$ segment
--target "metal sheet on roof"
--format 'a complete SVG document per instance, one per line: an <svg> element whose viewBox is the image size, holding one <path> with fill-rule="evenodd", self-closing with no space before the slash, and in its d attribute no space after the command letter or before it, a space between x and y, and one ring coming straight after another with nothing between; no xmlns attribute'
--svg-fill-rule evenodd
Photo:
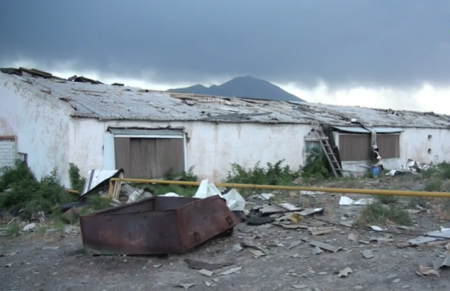
<svg viewBox="0 0 450 291"><path fill-rule="evenodd" d="M112 134L116 135L131 136L162 136L179 137L183 137L184 133L180 130L162 129L127 129L109 128L109 130Z"/></svg>
<svg viewBox="0 0 450 291"><path fill-rule="evenodd" d="M33 96L44 101L56 103L65 106L72 117L87 118L95 118L101 120L123 120L168 121L197 121L239 123L308 124L313 120L339 127L354 127L350 120L356 119L369 128L437 128L446 129L450 128L450 116L438 114L431 112L395 111L388 109L377 109L348 106L341 106L302 102L286 102L198 95L194 94L161 92L123 86L115 86L102 84L79 83L66 80L57 80L15 75L0 73L0 84L4 85L21 94L34 92Z"/></svg>
<svg viewBox="0 0 450 291"><path fill-rule="evenodd" d="M342 127L334 126L333 128L337 129L341 131L353 133L370 133L370 131L361 127Z"/></svg>
<svg viewBox="0 0 450 291"><path fill-rule="evenodd" d="M402 128L384 128L376 127L378 128L373 128L373 130L377 133L400 133L404 131Z"/></svg>

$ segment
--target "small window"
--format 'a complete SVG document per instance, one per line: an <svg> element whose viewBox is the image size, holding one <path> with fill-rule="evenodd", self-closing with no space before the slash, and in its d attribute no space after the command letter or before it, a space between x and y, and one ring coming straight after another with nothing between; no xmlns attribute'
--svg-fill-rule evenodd
<svg viewBox="0 0 450 291"><path fill-rule="evenodd" d="M367 134L339 134L339 153L342 161L367 161L371 160L372 147L371 144L371 135ZM384 156L380 153L382 157Z"/></svg>
<svg viewBox="0 0 450 291"><path fill-rule="evenodd" d="M428 140L431 140L432 139L432 135L428 135Z"/></svg>
<svg viewBox="0 0 450 291"><path fill-rule="evenodd" d="M377 142L379 149L379 153L382 159L399 158L400 156L400 150L399 146L400 142L400 135L398 134L380 134L378 135L377 136Z"/></svg>
<svg viewBox="0 0 450 291"><path fill-rule="evenodd" d="M429 155L430 153L431 155L432 151L429 147L428 152Z"/></svg>
<svg viewBox="0 0 450 291"><path fill-rule="evenodd" d="M26 165L28 166L27 159L27 154L25 153L18 152L17 155L18 160L23 161L25 164Z"/></svg>

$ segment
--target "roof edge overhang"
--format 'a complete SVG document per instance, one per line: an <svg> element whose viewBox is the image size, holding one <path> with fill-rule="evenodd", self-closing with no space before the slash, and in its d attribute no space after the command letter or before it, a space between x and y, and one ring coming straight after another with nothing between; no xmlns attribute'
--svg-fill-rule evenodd
<svg viewBox="0 0 450 291"><path fill-rule="evenodd" d="M365 128L361 127L353 127L337 126L333 126L333 128L343 132L352 133L369 134L372 132L371 131ZM404 131L404 129L403 128L391 127L371 127L373 128L369 128L378 134L389 134L400 133Z"/></svg>

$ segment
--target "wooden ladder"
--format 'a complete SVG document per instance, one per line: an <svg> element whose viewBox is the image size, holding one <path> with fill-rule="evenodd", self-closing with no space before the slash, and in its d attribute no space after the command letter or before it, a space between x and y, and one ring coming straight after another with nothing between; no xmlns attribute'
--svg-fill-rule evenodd
<svg viewBox="0 0 450 291"><path fill-rule="evenodd" d="M318 139L321 145L323 151L328 161L334 175L337 177L339 176L339 173L342 173L342 169L339 162L336 157L330 144L328 138L323 131L322 126L317 122L313 122L312 125Z"/></svg>

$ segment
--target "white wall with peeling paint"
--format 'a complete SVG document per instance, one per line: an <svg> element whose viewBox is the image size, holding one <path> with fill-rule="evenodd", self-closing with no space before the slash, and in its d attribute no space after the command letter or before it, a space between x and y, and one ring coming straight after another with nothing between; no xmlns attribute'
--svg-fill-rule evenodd
<svg viewBox="0 0 450 291"><path fill-rule="evenodd" d="M207 178L217 182L224 179L231 167L231 163L237 163L246 167L253 167L259 160L263 166L268 162L274 163L285 158L285 163L296 169L304 163L304 137L312 128L308 125L298 125L280 124L274 125L246 123L224 123L188 122L156 122L134 121L110 121L104 122L92 119L73 119L70 135L70 149L72 161L77 161L83 174L93 168L101 168L108 163L105 159L110 151L108 144L104 144L104 135L108 127L140 127L144 128L171 127L184 127L189 139L187 146L187 168L194 166L194 172L201 178Z"/></svg>
<svg viewBox="0 0 450 291"><path fill-rule="evenodd" d="M66 185L70 185L67 172L68 170L69 152L69 132L70 118L68 114L68 108L60 101L49 98L44 95L40 98L36 98L36 94L47 94L42 92L29 91L20 83L16 83L10 82L0 79L0 135L5 136L11 135L17 137L17 151L28 155L27 158L28 164L38 179L48 174L56 167L62 182Z"/></svg>

